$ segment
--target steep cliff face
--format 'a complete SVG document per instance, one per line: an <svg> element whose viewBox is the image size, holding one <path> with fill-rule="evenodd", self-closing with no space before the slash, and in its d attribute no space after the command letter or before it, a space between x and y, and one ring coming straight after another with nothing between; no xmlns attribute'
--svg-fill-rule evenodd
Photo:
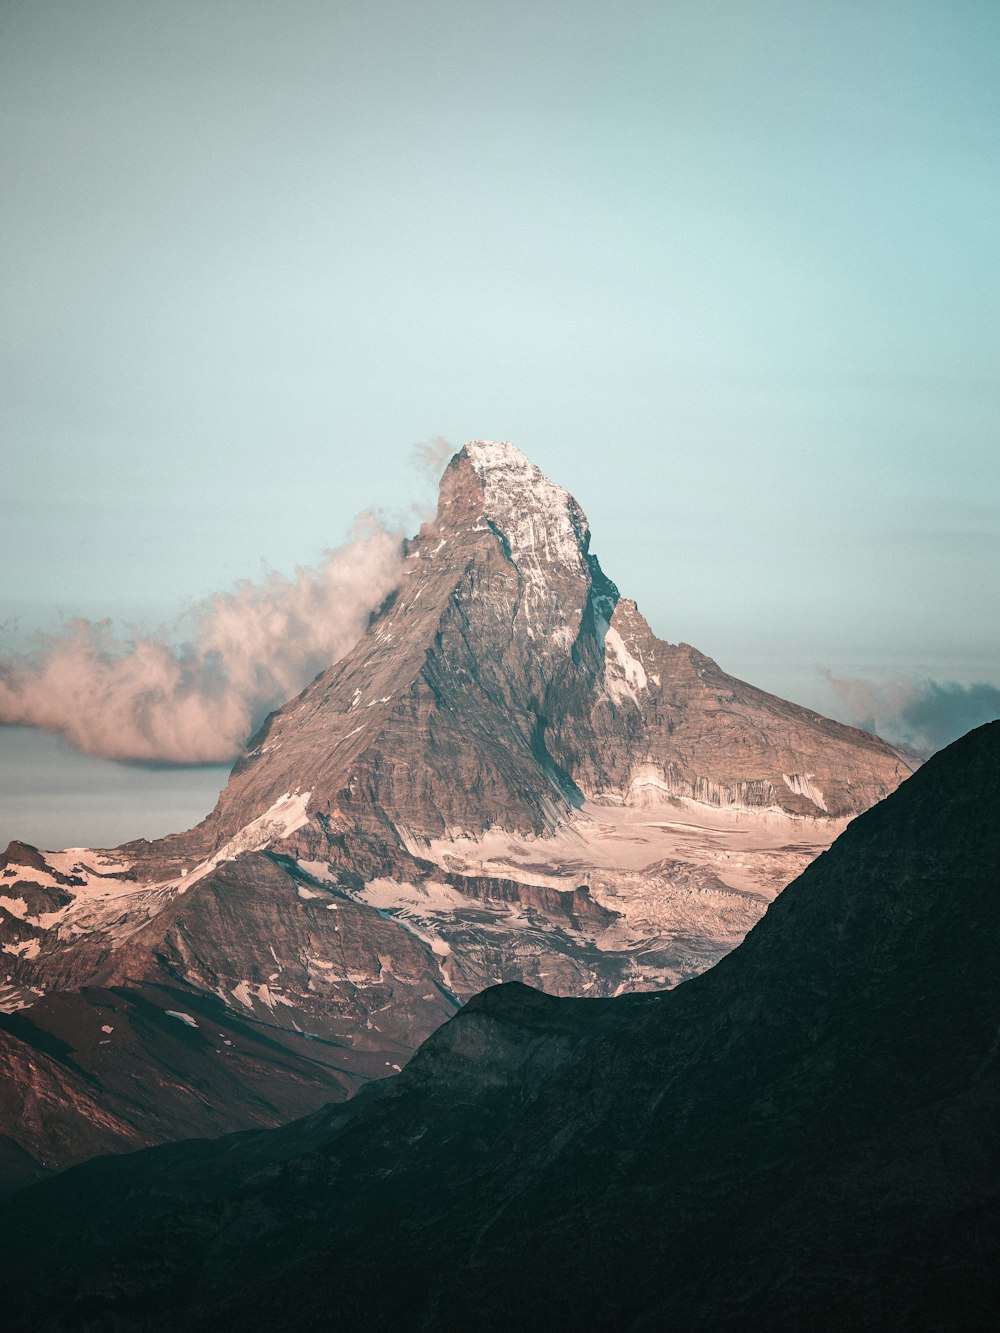
<svg viewBox="0 0 1000 1333"><path fill-rule="evenodd" d="M13 844L0 871L0 938L5 960L0 1002L7 1010L30 1007L36 1027L75 1050L70 1033L100 1029L98 990L179 986L188 1000L169 1006L192 1014L205 996L279 1041L304 1085L315 1079L317 1102L403 1064L415 1045L472 993L498 981L517 980L560 994L602 996L671 985L700 971L739 942L778 891L842 830L847 819L881 798L904 777L904 766L882 742L736 681L694 649L657 640L633 603L621 598L591 552L588 522L576 501L510 445L478 441L463 447L444 471L436 515L407 546L404 575L357 645L267 720L236 767L213 812L194 830L105 852L80 849L44 854ZM215 1082L193 1062L175 1079L191 1133L218 1129L218 1089L228 1084L235 1057L226 1045L210 1050L231 1071ZM82 1063L98 1091L109 1088L103 1037ZM142 1136L157 1132L140 1107L115 1103L117 1114ZM304 1044L311 1039L343 1055L311 1059ZM260 1123L231 1098L232 1125Z"/></svg>

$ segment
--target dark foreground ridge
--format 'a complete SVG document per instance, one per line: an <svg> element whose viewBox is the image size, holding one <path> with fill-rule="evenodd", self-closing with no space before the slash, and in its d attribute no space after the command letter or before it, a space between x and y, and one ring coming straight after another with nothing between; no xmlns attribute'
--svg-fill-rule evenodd
<svg viewBox="0 0 1000 1333"><path fill-rule="evenodd" d="M846 831L776 902L742 945L710 971L670 992L592 1001L554 999L516 984L485 991L428 1040L401 1075L292 1127L95 1161L17 1195L9 1206L7 1311L31 1329L587 1328L972 1330L993 1327L1000 1290L1000 1054L1000 723L992 723L949 747Z"/></svg>

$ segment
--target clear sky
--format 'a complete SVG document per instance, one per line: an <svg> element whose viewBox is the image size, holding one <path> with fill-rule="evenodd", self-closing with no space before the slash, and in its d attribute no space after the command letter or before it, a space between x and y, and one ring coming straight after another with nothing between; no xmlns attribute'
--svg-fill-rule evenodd
<svg viewBox="0 0 1000 1333"><path fill-rule="evenodd" d="M410 465L414 444L431 439L510 438L582 502L604 567L664 638L693 642L736 674L854 721L944 703L970 724L1000 696L1000 8L993 2L899 2L481 3L9 2L0 7L0 420L5 444L0 650L22 649L31 633L82 615L154 627L242 580L318 562L363 508L380 504L408 524L431 490ZM24 732L0 731L0 780L25 798Z"/></svg>

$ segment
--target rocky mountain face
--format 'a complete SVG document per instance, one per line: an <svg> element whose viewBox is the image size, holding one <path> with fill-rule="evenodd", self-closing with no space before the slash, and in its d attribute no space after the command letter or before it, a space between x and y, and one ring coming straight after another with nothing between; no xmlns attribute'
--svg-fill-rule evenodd
<svg viewBox="0 0 1000 1333"><path fill-rule="evenodd" d="M735 681L697 650L657 641L633 603L622 599L589 551L589 524L576 502L510 445L477 442L455 455L442 480L437 518L409 545L404 579L357 647L269 720L237 767L211 818L177 847L217 850L294 791L306 792L303 843L361 827L420 851L455 831L471 836L493 827L536 837L551 833L588 799L610 807L662 805L663 798L687 798L720 808L769 809L811 818L853 816L893 789L902 775L899 763L881 742Z"/></svg>
<svg viewBox="0 0 1000 1333"><path fill-rule="evenodd" d="M365 1088L353 1101L283 1128L92 1162L18 1195L12 1255L21 1279L10 1308L34 1331L84 1328L222 1330L268 1325L299 1330L339 1327L534 1329L543 1327L820 1330L976 1330L993 1328L1000 1289L1000 1055L1000 910L1000 722L956 742L850 827L771 907L743 944L711 970L669 992L596 1000L559 999L510 983L477 996L428 1040L399 1076ZM66 1283L52 1294L50 1254L58 1250Z"/></svg>
<svg viewBox="0 0 1000 1333"><path fill-rule="evenodd" d="M442 480L437 514L407 546L404 576L355 648L267 720L236 767L214 811L195 829L151 843L44 853L12 843L0 868L1 1060L12 1073L1 1099L10 1182L110 1149L280 1121L402 1067L416 1045L472 995L497 981L519 980L555 994L603 996L667 986L700 972L738 943L780 890L859 813L894 789L908 770L883 742L736 681L693 647L664 643L601 571L578 503L510 445L474 441L453 457Z"/></svg>

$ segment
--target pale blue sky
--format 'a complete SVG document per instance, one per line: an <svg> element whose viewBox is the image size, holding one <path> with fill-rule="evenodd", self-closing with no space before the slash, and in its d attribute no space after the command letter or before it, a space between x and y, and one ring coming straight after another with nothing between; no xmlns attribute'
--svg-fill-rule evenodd
<svg viewBox="0 0 1000 1333"><path fill-rule="evenodd" d="M584 504L603 565L664 637L694 642L736 673L815 706L833 706L821 668L839 675L1000 683L1000 10L995 3L429 3L8 3L0 9L0 421L6 449L1 615L8 645L78 614L156 623L265 566L288 571L344 539L355 512L375 503L400 511L429 493L408 464L414 443L436 436L510 438Z"/></svg>

